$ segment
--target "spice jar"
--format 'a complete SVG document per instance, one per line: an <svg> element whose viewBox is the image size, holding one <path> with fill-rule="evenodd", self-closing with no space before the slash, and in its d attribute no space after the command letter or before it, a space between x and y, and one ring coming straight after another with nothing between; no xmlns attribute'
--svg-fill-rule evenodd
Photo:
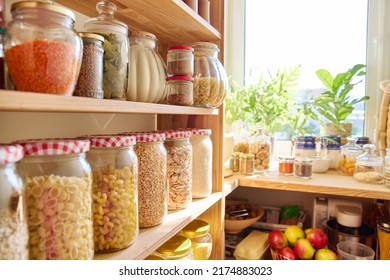
<svg viewBox="0 0 390 280"><path fill-rule="evenodd" d="M84 22L84 27L85 31L99 34L104 37L104 42L103 46L104 50L104 54L103 59L104 63L103 70L103 84L104 98L111 99L126 100L127 77L127 73L129 50L129 44L127 36L128 28L126 24L116 19L115 15L117 8L114 3L107 1L99 1L96 5L96 9L99 14L97 17L91 18Z"/></svg>
<svg viewBox="0 0 390 280"><path fill-rule="evenodd" d="M339 165L338 169L342 174L346 175L353 176L355 169L356 157L360 155L364 152L362 147L356 144L357 139L353 137L348 137L347 140L347 144L341 146L340 148L340 152Z"/></svg>
<svg viewBox="0 0 390 280"><path fill-rule="evenodd" d="M365 144L363 147L364 153L356 157L356 162L355 167L354 176L357 180L362 181L367 183L382 184L384 180L383 171L383 158L375 153L376 146L372 144Z"/></svg>
<svg viewBox="0 0 390 280"><path fill-rule="evenodd" d="M279 156L279 174L284 175L291 176L289 175L294 175L294 160L295 160L294 156Z"/></svg>
<svg viewBox="0 0 390 280"><path fill-rule="evenodd" d="M241 155L240 160L240 167L239 172L242 174L249 175L253 175L254 173L254 167L255 159L255 155L247 153L246 155L245 153Z"/></svg>
<svg viewBox="0 0 390 280"><path fill-rule="evenodd" d="M390 189L390 148L387 148L386 150L386 154L384 160L384 183L386 187Z"/></svg>
<svg viewBox="0 0 390 280"><path fill-rule="evenodd" d="M209 234L210 229L210 225L206 222L197 218L181 230L179 234L190 239L191 241L191 250L195 260L208 260L211 255L212 251L212 238L210 232Z"/></svg>
<svg viewBox="0 0 390 280"><path fill-rule="evenodd" d="M83 51L82 62L78 79L73 95L77 96L98 98L102 99L104 97L103 86L103 47L104 37L97 34L84 32L80 32L79 34L83 41Z"/></svg>
<svg viewBox="0 0 390 280"><path fill-rule="evenodd" d="M108 252L115 251L126 248L134 243L138 235L139 230L138 221L138 160L133 148L137 139L133 136L102 135L100 136L86 136L91 143L91 147L87 154L87 158L91 166L93 175L92 194L92 201L94 233L94 244L95 252Z"/></svg>
<svg viewBox="0 0 390 280"><path fill-rule="evenodd" d="M254 169L255 173L260 173L266 171L270 168L271 160L271 144L270 139L264 132L262 128L259 128L254 136L249 138L249 153L254 154Z"/></svg>
<svg viewBox="0 0 390 280"><path fill-rule="evenodd" d="M167 51L168 51L167 56L167 71L168 75L186 75L193 76L194 60L194 49L191 47L183 45L176 45L174 46L170 46Z"/></svg>
<svg viewBox="0 0 390 280"><path fill-rule="evenodd" d="M175 235L166 242L155 251L154 254L164 259L165 260L193 260L194 258L191 251L191 241L190 239L180 235Z"/></svg>
<svg viewBox="0 0 390 280"><path fill-rule="evenodd" d="M193 103L193 76L171 76L167 78L167 103L172 105L191 106Z"/></svg>
<svg viewBox="0 0 390 280"><path fill-rule="evenodd" d="M21 141L20 143L24 148L25 155L20 164L20 170L26 186L27 196L29 239L29 258L34 260L39 259L53 260L57 259L66 260L92 260L94 255L92 208L92 178L90 165L86 159L85 153L89 150L90 144L89 140L69 139L44 139L38 140Z"/></svg>
<svg viewBox="0 0 390 280"><path fill-rule="evenodd" d="M312 168L313 160L309 158L296 158L294 162L294 168L295 176L300 178L307 179L311 178L312 174Z"/></svg>
<svg viewBox="0 0 390 280"><path fill-rule="evenodd" d="M0 145L0 260L28 260L28 239L27 216L26 197L24 184L15 165L23 158L23 148L19 145L14 145L6 144L4 145Z"/></svg>
<svg viewBox="0 0 390 280"><path fill-rule="evenodd" d="M242 154L241 152L233 152L230 158L230 169L234 172L239 172L240 162L240 158Z"/></svg>
<svg viewBox="0 0 390 280"><path fill-rule="evenodd" d="M164 144L167 151L167 163L168 161L167 173L169 189L168 210L177 210L186 208L191 203L192 199L192 146L189 140L192 131L178 130L172 130L170 131L165 131L166 138Z"/></svg>
<svg viewBox="0 0 390 280"><path fill-rule="evenodd" d="M55 4L49 3L30 1L14 2L11 6L12 19L8 25L7 34L5 41L5 57L10 76L15 87L19 91L46 93L71 96L75 87L79 73L82 54L82 42L79 35L74 31L75 16L73 12L66 8Z"/></svg>

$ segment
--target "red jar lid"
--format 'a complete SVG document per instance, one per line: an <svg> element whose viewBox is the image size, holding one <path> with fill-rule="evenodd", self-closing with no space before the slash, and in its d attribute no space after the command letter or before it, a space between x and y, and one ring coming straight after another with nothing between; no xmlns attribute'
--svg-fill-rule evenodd
<svg viewBox="0 0 390 280"><path fill-rule="evenodd" d="M129 136L117 135L90 135L92 136L88 136L82 137L89 140L90 142L90 147L93 148L108 148L123 147L127 147L135 145L136 141L136 137L128 135Z"/></svg>
<svg viewBox="0 0 390 280"><path fill-rule="evenodd" d="M133 133L130 133L128 134L136 137L136 142L163 142L166 138L165 133L155 132L137 132Z"/></svg>
<svg viewBox="0 0 390 280"><path fill-rule="evenodd" d="M5 144L4 145L0 145L0 164L5 164L17 162L23 158L23 148L22 146L17 144L13 145L9 145Z"/></svg>
<svg viewBox="0 0 390 280"><path fill-rule="evenodd" d="M80 153L84 153L88 151L90 147L90 141L86 139L29 139L31 140L18 141L18 144L22 145L24 149L25 156L37 156L58 155L75 154Z"/></svg>
<svg viewBox="0 0 390 280"><path fill-rule="evenodd" d="M166 136L167 139L172 139L185 138L189 138L192 134L192 132L188 130L169 130L164 132Z"/></svg>
<svg viewBox="0 0 390 280"><path fill-rule="evenodd" d="M193 77L189 75L174 75L176 76L171 76L166 79L166 81L172 81L176 80L181 81L193 81Z"/></svg>
<svg viewBox="0 0 390 280"><path fill-rule="evenodd" d="M168 51L175 50L185 50L192 51L193 53L194 49L192 47L184 45L176 45L168 47L167 51L168 49Z"/></svg>
<svg viewBox="0 0 390 280"><path fill-rule="evenodd" d="M211 129L198 129L195 128L191 129L191 131L193 136L200 135L211 135L212 133Z"/></svg>

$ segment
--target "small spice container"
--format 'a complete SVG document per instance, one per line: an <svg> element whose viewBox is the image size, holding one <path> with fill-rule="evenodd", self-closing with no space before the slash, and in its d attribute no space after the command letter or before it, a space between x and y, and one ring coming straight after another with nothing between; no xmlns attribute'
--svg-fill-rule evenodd
<svg viewBox="0 0 390 280"><path fill-rule="evenodd" d="M239 172L242 174L249 175L253 175L254 173L254 169L255 155L248 153L246 154L242 154L240 158L240 167Z"/></svg>
<svg viewBox="0 0 390 280"><path fill-rule="evenodd" d="M168 48L167 59L167 71L168 75L184 75L193 76L194 66L194 49L191 47L183 45L176 45Z"/></svg>
<svg viewBox="0 0 390 280"><path fill-rule="evenodd" d="M230 158L230 169L234 172L239 172L240 162L240 158L243 153L239 152L233 152Z"/></svg>
<svg viewBox="0 0 390 280"><path fill-rule="evenodd" d="M175 235L161 246L153 253L156 255L164 259L165 260L193 260L194 258L191 251L191 241L190 239L180 235Z"/></svg>
<svg viewBox="0 0 390 280"><path fill-rule="evenodd" d="M90 165L86 159L85 153L89 150L90 144L89 140L71 139L44 139L42 140L31 140L18 142L24 147L25 155L19 165L22 177L25 181L27 196L29 239L29 258L35 260L39 259L48 260L93 260L94 252L92 207L92 177Z"/></svg>
<svg viewBox="0 0 390 280"><path fill-rule="evenodd" d="M211 255L212 251L212 238L210 232L209 234L210 229L210 225L206 222L197 218L181 230L179 234L186 237L190 239L192 244L191 246L191 250L195 260L208 260Z"/></svg>
<svg viewBox="0 0 390 280"><path fill-rule="evenodd" d="M363 147L364 153L356 157L356 163L355 167L354 178L360 181L367 182L365 183L381 184L384 182L383 167L383 158L379 156L375 153L376 146L372 144L365 144Z"/></svg>
<svg viewBox="0 0 390 280"><path fill-rule="evenodd" d="M89 97L98 98L102 99L104 97L103 86L103 47L104 37L97 34L84 32L80 32L79 34L83 41L83 51L82 62L79 75L77 84L73 94L75 96Z"/></svg>
<svg viewBox="0 0 390 280"><path fill-rule="evenodd" d="M299 158L294 160L294 172L295 176L300 178L307 179L311 178L312 174L312 168L313 160L309 158Z"/></svg>
<svg viewBox="0 0 390 280"><path fill-rule="evenodd" d="M20 161L23 157L23 146L6 144L7 145L0 145L0 230L0 260L28 260L29 256L28 251L28 237L27 216L26 197L25 188L22 180L16 167L16 163Z"/></svg>
<svg viewBox="0 0 390 280"><path fill-rule="evenodd" d="M172 105L191 106L193 103L193 76L171 76L166 79L167 83L167 103Z"/></svg>
<svg viewBox="0 0 390 280"><path fill-rule="evenodd" d="M295 157L293 156L279 156L279 174L289 176L294 175L294 163Z"/></svg>

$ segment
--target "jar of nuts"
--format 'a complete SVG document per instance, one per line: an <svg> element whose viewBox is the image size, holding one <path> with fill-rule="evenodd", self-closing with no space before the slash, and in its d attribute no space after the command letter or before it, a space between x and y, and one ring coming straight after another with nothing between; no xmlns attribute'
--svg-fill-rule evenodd
<svg viewBox="0 0 390 280"><path fill-rule="evenodd" d="M357 142L357 138L353 137L348 137L347 140L347 144L341 146L340 148L340 152L339 165L338 169L342 174L346 175L353 176L355 171L356 157L360 155L364 152L363 148L355 143Z"/></svg>
<svg viewBox="0 0 390 280"><path fill-rule="evenodd" d="M259 128L254 136L250 137L249 142L249 152L255 156L254 163L254 169L255 173L259 173L267 171L270 167L271 161L271 144L270 139L264 132L262 128Z"/></svg>

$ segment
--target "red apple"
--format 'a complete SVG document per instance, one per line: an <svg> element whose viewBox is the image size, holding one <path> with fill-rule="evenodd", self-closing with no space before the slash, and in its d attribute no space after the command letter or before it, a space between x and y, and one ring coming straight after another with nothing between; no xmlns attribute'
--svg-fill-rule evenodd
<svg viewBox="0 0 390 280"><path fill-rule="evenodd" d="M290 260L296 260L297 258L297 256L295 254L293 249L289 247L284 247L279 249L278 249L277 253L282 256Z"/></svg>
<svg viewBox="0 0 390 280"><path fill-rule="evenodd" d="M322 248L322 249L317 250L314 257L315 260L337 260L338 258L337 254L333 251L331 250L326 248Z"/></svg>
<svg viewBox="0 0 390 280"><path fill-rule="evenodd" d="M285 235L282 231L278 230L274 230L270 232L268 236L269 243L271 248L276 249L282 248L287 246L288 244L287 239Z"/></svg>
<svg viewBox="0 0 390 280"><path fill-rule="evenodd" d="M313 228L315 229L310 230L305 238L309 240L315 250L318 250L327 246L328 244L328 238L326 234L322 229L318 228Z"/></svg>
<svg viewBox="0 0 390 280"><path fill-rule="evenodd" d="M295 225L291 225L286 228L284 233L289 243L289 244L294 245L297 241L298 240L305 237L305 233L304 232L299 226Z"/></svg>
<svg viewBox="0 0 390 280"><path fill-rule="evenodd" d="M302 239L298 239L294 246L294 252L299 259L306 260L312 259L314 255L315 251L309 240L304 238L300 238Z"/></svg>

